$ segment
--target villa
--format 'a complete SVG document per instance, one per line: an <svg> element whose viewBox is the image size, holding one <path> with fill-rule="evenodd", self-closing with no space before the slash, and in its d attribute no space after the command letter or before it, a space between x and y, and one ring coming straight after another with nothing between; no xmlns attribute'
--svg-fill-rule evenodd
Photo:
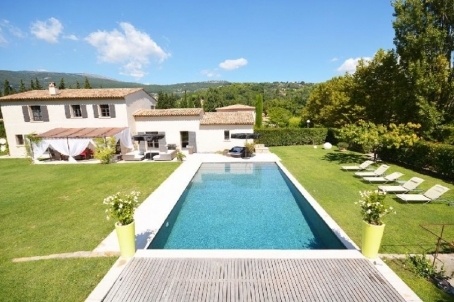
<svg viewBox="0 0 454 302"><path fill-rule="evenodd" d="M232 133L252 133L254 122L254 107L243 108L227 107L219 108L218 112L205 112L200 108L164 109L156 109L157 100L140 88L78 89L68 89L60 90L51 82L48 90L34 90L6 96L0 98L0 104L3 115L9 152L12 157L26 157L25 139L26 135L34 133L50 142L50 146L62 144L64 139L83 139L90 140L95 137L113 136L126 138L141 134L164 134L163 138L158 141L141 142L139 147L135 146L127 139L120 140L119 147L121 154L129 153L135 149L158 151L160 147L170 145L181 150L204 153L214 152L230 148L236 145L245 143L231 138Z"/></svg>

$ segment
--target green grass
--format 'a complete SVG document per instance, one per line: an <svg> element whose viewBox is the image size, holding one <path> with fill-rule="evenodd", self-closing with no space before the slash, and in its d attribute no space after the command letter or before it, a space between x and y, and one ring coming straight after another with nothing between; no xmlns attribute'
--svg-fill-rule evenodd
<svg viewBox="0 0 454 302"><path fill-rule="evenodd" d="M0 243L0 301L81 301L86 298L115 261L115 257L106 258L60 259L13 263L12 258L92 250L113 230L113 222L105 220L103 198L118 191L128 192L133 189L140 191L143 199L153 191L178 167L179 163L161 163L157 164L143 163L103 165L30 165L27 159L1 159L0 164L0 225L2 232ZM361 219L358 206L353 203L358 200L360 190L373 190L377 186L362 182L350 172L340 171L340 164L363 162L362 156L354 153L317 149L306 146L272 147L271 151L277 154L289 170L357 244L361 245ZM424 223L451 223L454 212L454 208L443 203L423 204L401 204L390 195L385 200L397 210L397 214L385 217L386 226L381 253L415 253L434 251L436 239L418 225ZM449 301L438 289L428 282L411 274L393 261L390 267L425 301ZM392 164L389 172L402 171L405 180L417 175L426 180L421 186L424 190L437 183L447 186L451 189L445 196L454 201L454 185ZM454 226L444 232L450 238L454 238Z"/></svg>
<svg viewBox="0 0 454 302"><path fill-rule="evenodd" d="M355 177L353 172L346 172L341 170L339 166L350 163L360 163L364 161L363 155L350 152L341 152L334 150L315 149L311 146L293 146L289 147L271 147L270 150L281 158L284 165L329 214L358 246L361 247L361 218L359 206L354 204L359 198L359 191L377 189L377 185L366 183ZM419 224L430 224L453 223L454 211L454 206L448 206L446 202L436 202L427 204L417 203L403 203L389 193L385 200L388 205L393 206L397 213L396 215L389 215L384 218L386 225L385 231L380 252L385 254L428 253L435 251L437 238L421 228ZM446 186L451 189L442 196L454 201L454 187L451 183L400 167L395 164L391 164L388 173L399 171L405 175L401 178L405 180L417 175L425 180L420 186L424 191L437 183ZM399 271L395 270L419 296L431 297L423 301L444 301L437 298L439 290L425 280L414 282ZM445 228L444 237L454 240L454 226ZM433 226L429 228L434 232L440 234L441 226Z"/></svg>
<svg viewBox="0 0 454 302"><path fill-rule="evenodd" d="M113 221L107 221L104 213L105 207L102 202L104 198L118 191L127 192L133 189L140 191L142 200L152 192L178 167L180 163L160 163L156 164L144 163L101 165L30 165L28 160L20 159L1 159L0 164L0 225L2 232L0 243L0 265L1 269L0 288L0 301L81 301L85 299L113 264L117 258L61 259L13 263L13 258L92 250L114 229Z"/></svg>

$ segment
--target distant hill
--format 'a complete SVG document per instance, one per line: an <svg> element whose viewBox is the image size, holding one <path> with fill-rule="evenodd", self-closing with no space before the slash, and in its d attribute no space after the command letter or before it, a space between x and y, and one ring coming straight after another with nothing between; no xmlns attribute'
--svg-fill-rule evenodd
<svg viewBox="0 0 454 302"><path fill-rule="evenodd" d="M216 87L228 85L231 83L224 81L214 81L187 83L182 83L167 85L147 85L131 82L124 82L97 75L90 74L70 73L53 72L43 71L16 71L0 70L0 88L3 88L3 84L6 79L17 92L19 89L21 79L28 90L31 80L35 81L37 79L44 88L48 86L49 82L54 82L58 85L63 77L66 88L76 88L78 82L80 87L84 88L85 78L87 78L92 88L122 88L143 87L148 93L157 93L161 91L167 93L175 93L180 94L187 90L188 93L203 89L207 89L211 87Z"/></svg>

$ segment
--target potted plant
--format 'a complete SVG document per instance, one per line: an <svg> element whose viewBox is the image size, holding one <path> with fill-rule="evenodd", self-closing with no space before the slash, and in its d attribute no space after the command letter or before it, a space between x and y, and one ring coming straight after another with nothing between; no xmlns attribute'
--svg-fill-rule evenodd
<svg viewBox="0 0 454 302"><path fill-rule="evenodd" d="M361 250L362 254L368 258L376 258L379 250L385 226L385 225L382 219L386 214L392 213L396 214L392 207L387 207L384 203L384 201L386 194L377 190L375 191L366 191L360 192L361 199L354 204L359 204L363 221L362 226L362 239Z"/></svg>
<svg viewBox="0 0 454 302"><path fill-rule="evenodd" d="M182 162L186 156L184 153L179 150L177 150L176 157L178 161Z"/></svg>
<svg viewBox="0 0 454 302"><path fill-rule="evenodd" d="M115 225L116 232L119 242L121 256L126 258L134 256L135 251L135 228L134 213L139 204L138 198L141 192L133 191L128 194L123 194L119 192L104 199L103 203L108 206L105 211L107 215L107 220L113 219L116 220Z"/></svg>

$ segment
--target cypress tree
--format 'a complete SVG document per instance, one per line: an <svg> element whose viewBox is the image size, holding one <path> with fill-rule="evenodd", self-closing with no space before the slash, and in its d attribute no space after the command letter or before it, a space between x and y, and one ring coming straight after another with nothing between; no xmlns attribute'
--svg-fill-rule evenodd
<svg viewBox="0 0 454 302"><path fill-rule="evenodd" d="M262 126L262 122L263 104L263 96L260 94L259 93L256 97L256 104L255 109L256 113L255 122L255 127L257 128L261 128Z"/></svg>

